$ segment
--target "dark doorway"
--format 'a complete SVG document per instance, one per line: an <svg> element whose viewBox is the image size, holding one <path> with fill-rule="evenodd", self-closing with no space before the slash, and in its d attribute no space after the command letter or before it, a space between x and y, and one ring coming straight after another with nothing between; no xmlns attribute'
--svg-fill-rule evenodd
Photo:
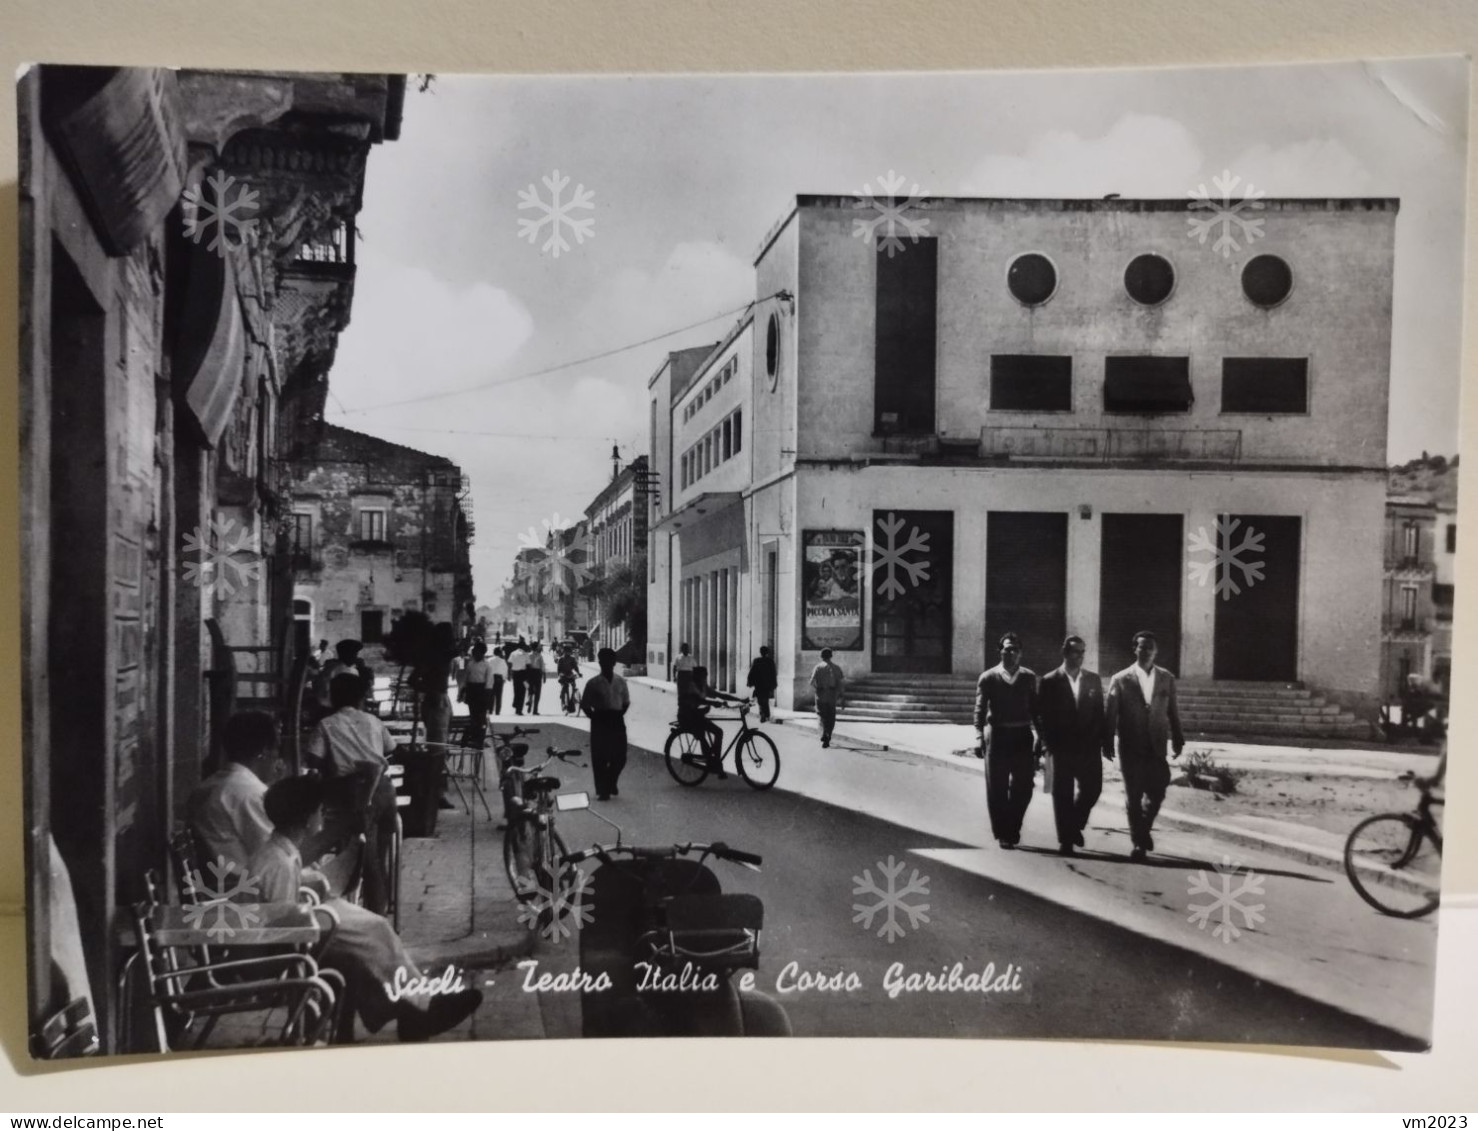
<svg viewBox="0 0 1478 1131"><path fill-rule="evenodd" d="M987 668L999 663L999 638L1007 631L1015 631L1022 639L1024 664L1040 675L1060 663L1062 641L1066 634L1067 545L1067 514L1061 513L1020 512L989 512L987 530L986 601L984 657Z"/></svg>
<svg viewBox="0 0 1478 1131"><path fill-rule="evenodd" d="M871 576L874 609L872 651L872 667L875 672L948 673L952 667L951 620L953 512L875 511L873 518L873 565Z"/></svg>
<svg viewBox="0 0 1478 1131"><path fill-rule="evenodd" d="M1249 580L1239 568L1220 566L1214 581L1222 586L1215 600L1214 678L1227 680L1296 681L1297 663L1301 521L1299 517L1231 515L1218 527L1217 544L1222 553L1235 553L1237 561L1261 563L1262 577ZM1245 547L1246 540L1252 540L1257 549ZM1228 581L1235 582L1238 591L1234 593Z"/></svg>
<svg viewBox="0 0 1478 1131"><path fill-rule="evenodd" d="M1133 634L1142 630L1154 631L1158 644L1157 664L1177 674L1180 669L1180 641L1183 549L1183 517L1175 514L1103 514L1102 519L1101 574L1098 652L1101 672L1107 676L1133 664Z"/></svg>

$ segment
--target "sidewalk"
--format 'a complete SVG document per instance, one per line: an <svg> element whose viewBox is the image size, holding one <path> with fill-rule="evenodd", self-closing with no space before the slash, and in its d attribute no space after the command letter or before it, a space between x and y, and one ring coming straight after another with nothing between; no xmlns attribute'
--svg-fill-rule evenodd
<svg viewBox="0 0 1478 1131"><path fill-rule="evenodd" d="M919 743L917 729L868 724L839 724L831 749L819 748L814 717L779 711L776 725L764 727L781 752L779 788L898 825L913 854L965 869L1140 934L1177 945L1256 977L1421 1039L1430 1035L1436 920L1404 921L1379 915L1362 903L1342 875L1325 866L1311 867L1299 855L1329 863L1305 829L1287 844L1265 830L1163 812L1156 830L1156 852L1145 862L1133 862L1118 784L1109 782L1086 835L1087 847L1068 860L1057 856L1051 807L1038 795L1027 812L1021 851L1002 852L988 836L981 762L948 752L975 741L972 728L924 727L931 742ZM671 716L671 684L635 676L628 732L632 745L660 752ZM1209 920L1196 921L1204 882L1224 897ZM1354 767L1392 772L1380 752L1361 752ZM1244 747L1237 757L1275 757ZM1300 749L1300 763L1323 761ZM1224 922L1237 929L1212 934Z"/></svg>

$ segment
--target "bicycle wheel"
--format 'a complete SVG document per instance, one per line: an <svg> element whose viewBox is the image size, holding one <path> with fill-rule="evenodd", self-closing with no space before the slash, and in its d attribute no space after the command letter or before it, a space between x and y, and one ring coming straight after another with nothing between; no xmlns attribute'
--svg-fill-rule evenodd
<svg viewBox="0 0 1478 1131"><path fill-rule="evenodd" d="M674 731L669 737L664 748L664 756L668 772L679 784L690 787L700 785L710 773L699 737L685 731Z"/></svg>
<svg viewBox="0 0 1478 1131"><path fill-rule="evenodd" d="M1428 914L1438 906L1441 855L1421 822L1411 814L1383 814L1366 819L1356 826L1346 842L1344 857L1346 873L1357 894L1370 905L1388 915L1403 918L1416 918Z"/></svg>
<svg viewBox="0 0 1478 1131"><path fill-rule="evenodd" d="M538 878L535 873L534 860L537 853L537 831L530 820L515 818L509 822L503 841L503 852L505 871L516 898L522 902L536 897Z"/></svg>
<svg viewBox="0 0 1478 1131"><path fill-rule="evenodd" d="M738 771L747 783L756 790L767 790L777 781L780 768L780 761L777 748L769 736L757 730L748 730L736 743L735 758Z"/></svg>

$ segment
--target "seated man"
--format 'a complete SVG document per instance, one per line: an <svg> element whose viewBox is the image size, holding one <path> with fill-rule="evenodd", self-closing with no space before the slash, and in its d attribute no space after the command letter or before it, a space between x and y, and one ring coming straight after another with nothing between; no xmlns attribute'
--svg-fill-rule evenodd
<svg viewBox="0 0 1478 1131"><path fill-rule="evenodd" d="M397 749L395 740L380 720L358 708L364 696L360 677L352 672L342 672L332 678L329 690L333 712L320 720L304 748L309 766L319 770L325 778L348 780L359 776L371 791L369 798L370 814L365 826L364 903L371 910L381 914L389 907L389 884L384 872L382 849L394 835L396 812L395 787L386 773L387 757Z"/></svg>
<svg viewBox="0 0 1478 1131"><path fill-rule="evenodd" d="M705 666L697 666L685 673L678 683L678 723L681 729L697 736L702 741L705 754L712 764L710 768L722 779L728 775L722 770L723 730L716 724L707 719L710 707L726 705L731 699L715 691L708 684L708 672Z"/></svg>
<svg viewBox="0 0 1478 1131"><path fill-rule="evenodd" d="M284 767L278 756L277 726L271 716L258 710L235 713L224 726L222 742L227 761L224 768L199 783L187 802L187 821L208 858L197 863L202 868L221 858L246 877L249 860L273 832L263 804L269 782L281 777ZM305 882L325 899L330 893L329 881L320 873L309 869L304 872ZM313 861L333 847L328 837L319 837L310 844L307 857Z"/></svg>
<svg viewBox="0 0 1478 1131"><path fill-rule="evenodd" d="M338 898L327 903L340 920L319 956L320 963L345 975L350 1001L369 1032L377 1032L393 1017L400 1041L424 1041L461 1023L482 1004L482 992L472 987L430 997L399 992L404 988L423 984L422 975L387 919ZM274 830L252 857L248 868L259 884L258 898L265 902L296 902L302 869L300 847L323 821L324 783L319 779L300 777L280 780L267 791L263 805Z"/></svg>

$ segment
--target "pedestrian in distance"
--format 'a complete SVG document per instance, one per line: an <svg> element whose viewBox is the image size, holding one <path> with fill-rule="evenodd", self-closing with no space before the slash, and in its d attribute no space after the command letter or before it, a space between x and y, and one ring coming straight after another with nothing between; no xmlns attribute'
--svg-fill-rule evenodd
<svg viewBox="0 0 1478 1131"><path fill-rule="evenodd" d="M979 744L977 754L986 760L987 807L993 836L1002 849L1013 849L1019 844L1023 820L1033 792L1036 763L1033 727L1038 714L1036 674L1021 664L1022 650L1020 637L1014 632L1007 632L999 639L1001 662L978 678L974 722Z"/></svg>
<svg viewBox="0 0 1478 1131"><path fill-rule="evenodd" d="M1133 847L1130 858L1140 860L1154 850L1152 827L1169 785L1170 773L1166 755L1167 744L1173 748L1173 757L1180 758L1185 742L1177 702L1175 675L1154 663L1158 645L1153 632L1140 631L1133 638L1136 662L1113 676L1106 701L1106 726L1110 739L1117 737L1119 759L1124 782L1128 820Z"/></svg>
<svg viewBox="0 0 1478 1131"><path fill-rule="evenodd" d="M486 735L487 715L491 693L492 667L487 658L487 645L479 640L471 648L471 659L463 673L463 684L464 698L470 714L464 744L478 749L482 748Z"/></svg>
<svg viewBox="0 0 1478 1131"><path fill-rule="evenodd" d="M809 685L815 690L816 710L821 723L821 744L823 748L829 747L836 721L836 713L841 700L845 677L841 668L831 662L832 650L828 648L821 651L821 661L812 672Z"/></svg>
<svg viewBox="0 0 1478 1131"><path fill-rule="evenodd" d="M532 646L526 671L527 687L526 696L530 714L539 714L543 687L547 676L547 664L542 641L535 641Z"/></svg>
<svg viewBox="0 0 1478 1131"><path fill-rule="evenodd" d="M1082 638L1072 634L1063 642L1063 664L1041 678L1038 695L1038 733L1050 760L1051 795L1060 854L1070 856L1085 843L1083 834L1090 814L1102 791L1103 768L1100 759L1113 759L1112 741L1106 726L1104 692L1099 674L1083 668L1086 645Z"/></svg>
<svg viewBox="0 0 1478 1131"><path fill-rule="evenodd" d="M632 703L625 679L615 672L616 654L611 648L602 648L598 654L599 674L587 680L580 699L581 710L591 720L590 743L592 770L598 800L605 801L619 794L619 777L627 759L627 738L624 718Z"/></svg>
<svg viewBox="0 0 1478 1131"><path fill-rule="evenodd" d="M768 646L762 646L757 657L753 660L747 676L747 686L753 689L755 699L758 706L759 719L762 723L770 721L770 712L769 705L778 685L777 671Z"/></svg>
<svg viewBox="0 0 1478 1131"><path fill-rule="evenodd" d="M517 644L508 658L513 695L513 706L516 715L523 715L527 693L527 675L530 656L524 639L520 637Z"/></svg>

